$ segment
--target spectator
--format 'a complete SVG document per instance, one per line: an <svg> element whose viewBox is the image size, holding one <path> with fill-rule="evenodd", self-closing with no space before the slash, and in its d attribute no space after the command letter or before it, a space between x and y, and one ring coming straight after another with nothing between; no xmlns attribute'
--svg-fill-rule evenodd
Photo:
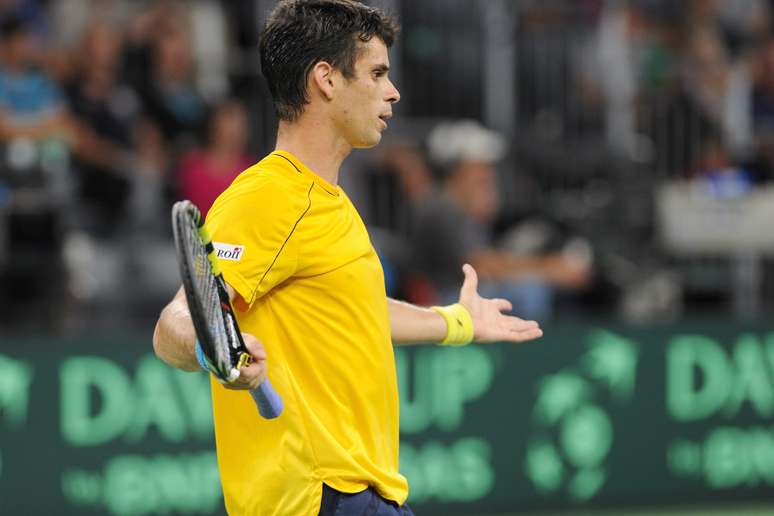
<svg viewBox="0 0 774 516"><path fill-rule="evenodd" d="M724 146L736 156L745 156L751 144L751 122L749 114L750 82L746 64L740 60L736 62L731 60L718 32L713 26L708 25L693 30L690 34L686 52L686 60L682 67L684 87L704 116L719 130Z"/></svg>
<svg viewBox="0 0 774 516"><path fill-rule="evenodd" d="M755 139L755 159L752 165L757 180L766 181L774 179L774 39L770 39L760 48L755 68L755 82L753 90L751 111L753 120Z"/></svg>
<svg viewBox="0 0 774 516"><path fill-rule="evenodd" d="M191 151L183 157L178 176L180 197L192 200L200 209L204 216L218 195L229 186L239 173L250 166L250 158L245 151L247 140L247 121L244 105L235 101L228 101L219 105L212 114L208 132L208 142L205 148Z"/></svg>
<svg viewBox="0 0 774 516"><path fill-rule="evenodd" d="M84 31L77 53L73 76L65 88L73 114L78 122L80 138L80 143L76 151L75 164L80 175L81 195L89 207L97 211L95 219L107 227L113 227L123 214L131 183L130 178L134 171L134 144L139 106L137 97L133 90L121 82L119 77L122 40L120 32L110 25L96 21Z"/></svg>
<svg viewBox="0 0 774 516"><path fill-rule="evenodd" d="M188 25L189 13L184 4L173 2L163 2L153 6L141 16L130 31L129 72L135 86L140 94L145 112L152 122L159 127L167 142L171 144L173 152L192 147L205 123L207 105L195 87L194 60L190 29Z"/></svg>
<svg viewBox="0 0 774 516"><path fill-rule="evenodd" d="M69 51L80 44L83 35L93 23L93 20L99 20L117 27L123 27L128 22L131 10L136 8L131 0L58 0L48 3L47 16L51 23L50 34L50 40L52 44Z"/></svg>
<svg viewBox="0 0 774 516"><path fill-rule="evenodd" d="M577 288L586 284L589 276L589 262L559 253L522 255L496 247L491 229L498 212L500 201L494 164L504 156L506 144L502 137L485 129L474 121L440 125L434 129L429 138L430 155L444 167L445 175L441 191L426 194L417 206L417 221L413 237L416 265L431 281L436 290L439 303L453 298L453 287L459 280L459 268L464 263L470 263L479 272L480 288L490 296L505 298L512 302L515 310L529 318L550 316L554 288Z"/></svg>
<svg viewBox="0 0 774 516"><path fill-rule="evenodd" d="M0 50L2 62L0 66L0 140L7 142L15 138L25 138L40 140L55 137L74 138L73 128L65 107L60 89L41 67L30 29L21 18L10 16L0 24Z"/></svg>

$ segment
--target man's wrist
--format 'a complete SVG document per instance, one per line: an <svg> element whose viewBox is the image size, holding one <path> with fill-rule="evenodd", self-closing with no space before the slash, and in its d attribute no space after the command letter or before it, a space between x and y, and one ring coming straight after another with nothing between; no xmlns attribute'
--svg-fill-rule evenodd
<svg viewBox="0 0 774 516"><path fill-rule="evenodd" d="M464 305L458 303L446 306L432 306L431 309L443 317L447 325L447 334L439 344L453 346L461 346L470 343L474 337L474 326L470 313Z"/></svg>

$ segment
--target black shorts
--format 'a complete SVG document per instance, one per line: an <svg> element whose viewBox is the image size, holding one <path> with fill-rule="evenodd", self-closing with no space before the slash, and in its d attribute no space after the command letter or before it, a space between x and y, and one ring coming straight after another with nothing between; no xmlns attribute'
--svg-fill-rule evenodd
<svg viewBox="0 0 774 516"><path fill-rule="evenodd" d="M415 516L407 504L400 506L395 502L382 497L371 487L358 493L351 494L343 493L323 484L323 489L321 505L319 516Z"/></svg>

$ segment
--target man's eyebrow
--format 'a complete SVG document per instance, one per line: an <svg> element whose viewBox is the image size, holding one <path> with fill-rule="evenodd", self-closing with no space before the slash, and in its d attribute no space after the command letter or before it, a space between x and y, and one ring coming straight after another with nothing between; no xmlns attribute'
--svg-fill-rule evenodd
<svg viewBox="0 0 774 516"><path fill-rule="evenodd" d="M374 66L372 69L373 72L388 72L390 68L387 64L382 63Z"/></svg>

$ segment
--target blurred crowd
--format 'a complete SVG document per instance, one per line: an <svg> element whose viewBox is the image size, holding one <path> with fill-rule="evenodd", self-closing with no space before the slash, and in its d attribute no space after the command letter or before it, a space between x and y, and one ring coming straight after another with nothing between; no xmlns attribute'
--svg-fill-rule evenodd
<svg viewBox="0 0 774 516"><path fill-rule="evenodd" d="M153 268L153 241L167 236L167 209L173 200L184 197L194 200L204 210L241 170L249 166L247 113L230 77L229 63L237 59L239 8L228 2L208 2L99 0L19 1L0 1L0 215L2 302L8 313L31 313L35 321L51 321L80 301L93 301L95 306L116 305L111 299L132 296L131 284L144 284L141 278L130 278ZM128 256L139 257L141 267L127 263ZM168 290L168 282L162 282L161 290Z"/></svg>
<svg viewBox="0 0 774 516"><path fill-rule="evenodd" d="M407 30L401 63L404 77L422 73L434 87L409 86L404 96L412 115L430 119L423 130L417 121L395 144L360 167L374 171L371 182L397 192L385 198L366 186L373 223L390 230L384 245L404 280L395 287L405 298L448 301L459 278L459 263L470 260L498 288L487 292L509 298L522 314L546 318L552 315L617 316L642 322L706 316L758 317L774 304L774 240L767 230L750 237L748 228L764 226L774 213L758 207L773 204L774 161L771 118L774 96L773 2L766 0L594 0L574 1L481 2L480 32L467 34L473 14L464 2L424 3L415 17L423 22L434 17L437 27ZM479 38L480 56L458 65L454 37L470 43ZM479 125L462 117L487 122L501 132L489 134ZM500 102L488 108L486 94ZM454 114L455 122L442 122Z"/></svg>
<svg viewBox="0 0 774 516"><path fill-rule="evenodd" d="M404 33L391 58L403 99L382 147L354 155L347 163L341 180L368 224L385 269L388 293L422 304L453 301L464 261L477 267L485 295L509 298L519 314L543 319L556 315L623 316L643 320L690 314L694 306L728 311L736 298L753 296L774 305L774 276L768 254L756 252L743 263L724 253L677 256L659 238L657 190L667 181L691 181L716 198L742 198L774 181L774 3L767 0L625 0L421 1L376 0L371 2L399 13ZM191 198L204 212L236 175L271 149L275 121L255 55L261 14L274 2L213 0L0 0L0 312L0 330L24 324L55 330L75 320L113 324L109 314L152 316L178 283L167 219L169 205L178 198ZM506 103L487 108L493 91ZM504 35L487 48L488 32Z"/></svg>
<svg viewBox="0 0 774 516"><path fill-rule="evenodd" d="M609 104L617 105L617 120L608 122L611 143L633 155L660 150L659 165L667 174L686 177L732 173L745 175L747 181L758 183L774 178L771 150L771 103L774 96L774 40L772 36L771 3L765 0L693 0L681 3L652 1L621 3L600 16L595 59L589 59L584 63L587 74L582 83L587 86L589 95L603 97ZM649 138L644 142L637 138L639 134ZM635 106L629 114L630 102Z"/></svg>

